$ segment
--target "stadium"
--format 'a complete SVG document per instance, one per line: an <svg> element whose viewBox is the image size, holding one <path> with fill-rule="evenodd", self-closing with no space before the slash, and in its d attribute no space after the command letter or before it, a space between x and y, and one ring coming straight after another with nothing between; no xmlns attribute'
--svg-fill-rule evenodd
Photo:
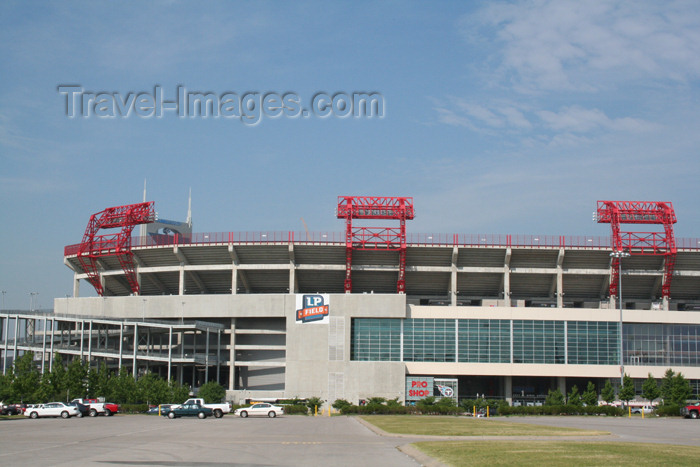
<svg viewBox="0 0 700 467"><path fill-rule="evenodd" d="M356 403L374 396L410 403L430 395L460 398L488 397L525 405L541 404L550 389L584 388L589 380L600 390L608 379L618 386L623 372L632 376L639 392L649 373L660 380L668 368L685 375L698 398L700 374L700 239L674 238L675 211L669 202L598 201L596 220L611 226L611 236L595 237L440 234L416 234L406 231L415 214L412 197L338 197L337 217L344 225L343 232L248 232L192 233L191 222L157 221L152 202L109 208L91 217L81 242L64 247L64 263L73 272L74 296L55 299L52 314L3 313L1 348L3 370L20 353L32 349L42 370L50 368L53 353L132 371L135 377L149 371L196 387L213 379L227 388L227 398L234 401L319 397L330 402L340 398ZM98 297L80 297L80 285L95 287ZM145 227L134 237L135 226Z"/></svg>

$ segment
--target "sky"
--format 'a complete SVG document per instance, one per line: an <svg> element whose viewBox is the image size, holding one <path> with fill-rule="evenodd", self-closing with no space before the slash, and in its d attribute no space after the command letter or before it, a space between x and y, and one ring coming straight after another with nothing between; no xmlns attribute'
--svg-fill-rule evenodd
<svg viewBox="0 0 700 467"><path fill-rule="evenodd" d="M338 195L413 196L416 212L408 232L609 236L611 227L591 221L597 200L672 201L677 214L676 237L700 237L698 190L700 131L700 4L696 1L541 1L403 2L118 2L44 2L4 1L0 6L0 281L5 309L52 308L54 298L72 294L72 273L63 263L63 246L79 243L90 216L108 207L141 202L144 182L160 218L185 220L190 187L194 232L265 231L304 231L342 231L343 223L334 216ZM189 108L165 109L182 91L187 100L198 93L211 93L218 109L204 116ZM343 96L373 94L381 104L372 115L343 105ZM337 96L335 107L324 107L313 96ZM80 295L95 293L83 282Z"/></svg>

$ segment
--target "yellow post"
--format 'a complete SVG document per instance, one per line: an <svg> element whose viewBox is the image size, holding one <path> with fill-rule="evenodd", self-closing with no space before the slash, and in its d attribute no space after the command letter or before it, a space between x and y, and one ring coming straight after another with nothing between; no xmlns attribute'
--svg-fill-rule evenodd
<svg viewBox="0 0 700 467"><path fill-rule="evenodd" d="M159 403L158 408L158 415L161 416L161 406Z"/></svg>
<svg viewBox="0 0 700 467"><path fill-rule="evenodd" d="M644 418L644 408L643 406L641 410L642 418L643 420Z"/></svg>
<svg viewBox="0 0 700 467"><path fill-rule="evenodd" d="M487 418L489 418L489 406L487 406L486 415Z"/></svg>
<svg viewBox="0 0 700 467"><path fill-rule="evenodd" d="M473 417L476 417L476 408L474 404L473 409Z"/></svg>
<svg viewBox="0 0 700 467"><path fill-rule="evenodd" d="M328 415L330 418L331 414L331 407L329 404L328 411Z"/></svg>
<svg viewBox="0 0 700 467"><path fill-rule="evenodd" d="M317 416L318 412L318 407L316 404L314 407L314 416Z"/></svg>
<svg viewBox="0 0 700 467"><path fill-rule="evenodd" d="M628 405L628 418L631 418L631 406Z"/></svg>

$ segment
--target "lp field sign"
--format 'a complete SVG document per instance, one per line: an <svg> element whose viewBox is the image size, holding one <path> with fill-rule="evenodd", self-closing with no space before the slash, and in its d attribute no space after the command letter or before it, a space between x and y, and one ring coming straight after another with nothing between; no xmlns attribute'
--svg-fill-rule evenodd
<svg viewBox="0 0 700 467"><path fill-rule="evenodd" d="M296 294L296 323L319 323L328 324L329 320L329 294Z"/></svg>

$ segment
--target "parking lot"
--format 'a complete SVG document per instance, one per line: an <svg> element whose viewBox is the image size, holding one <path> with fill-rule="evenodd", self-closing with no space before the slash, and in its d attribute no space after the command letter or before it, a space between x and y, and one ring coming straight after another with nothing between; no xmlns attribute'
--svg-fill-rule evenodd
<svg viewBox="0 0 700 467"><path fill-rule="evenodd" d="M274 418L251 418L243 419L229 415L219 419L180 418L173 420L162 417L143 415L117 415L112 417L57 419L22 419L0 420L0 465L44 466L49 465L126 465L188 466L245 465L306 466L353 465L414 466L419 465L412 458L396 449L396 445L405 444L405 440L378 436L352 418L344 417L314 417L290 416Z"/></svg>
<svg viewBox="0 0 700 467"><path fill-rule="evenodd" d="M141 415L118 415L112 417L57 419L22 419L0 420L0 465L105 465L214 466L218 465L285 466L371 465L394 466L417 466L418 462L395 448L427 437L414 436L380 436L352 417L314 417L290 416L275 418L239 418L228 415L221 419L207 419L187 418L171 420L162 417ZM501 420L512 422L531 423L609 431L613 436L595 437L598 441L682 444L700 446L700 421L693 420L657 418L565 417L510 417L506 419L479 419L484 423Z"/></svg>

